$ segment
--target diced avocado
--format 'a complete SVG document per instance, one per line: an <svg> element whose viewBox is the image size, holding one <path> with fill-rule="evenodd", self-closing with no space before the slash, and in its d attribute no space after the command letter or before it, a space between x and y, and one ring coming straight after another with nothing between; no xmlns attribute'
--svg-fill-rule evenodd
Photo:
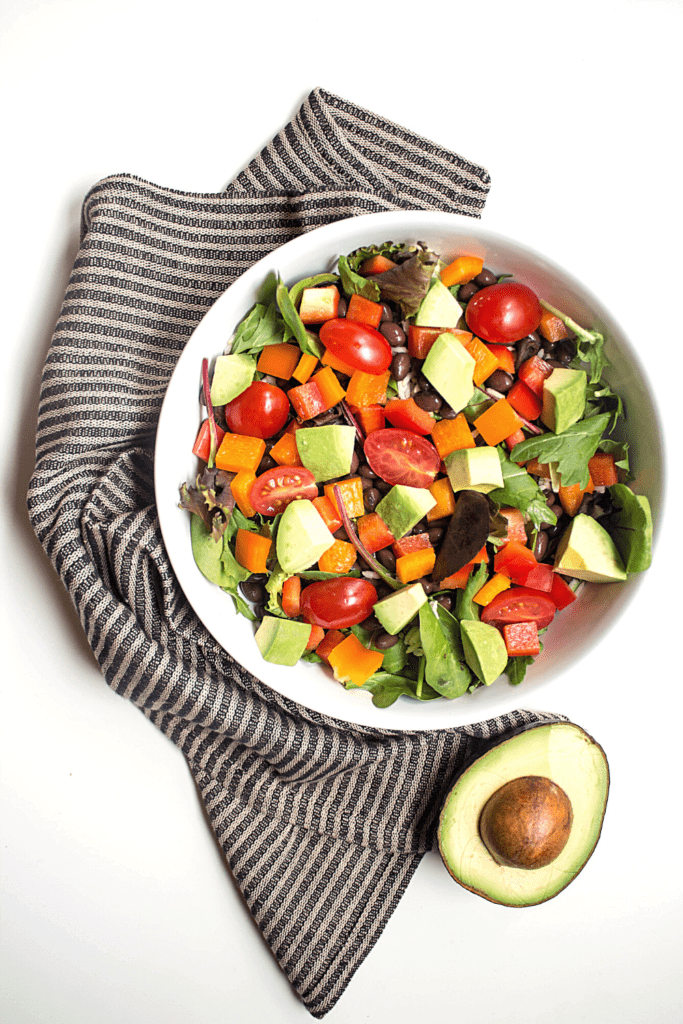
<svg viewBox="0 0 683 1024"><path fill-rule="evenodd" d="M591 582L613 582L625 580L627 576L621 556L612 538L596 519L585 514L575 516L562 538L558 547L554 564L555 571L568 576Z"/></svg>
<svg viewBox="0 0 683 1024"><path fill-rule="evenodd" d="M395 591L379 601L373 607L373 612L387 633L395 635L413 619L422 605L426 603L427 597L421 583L417 582L400 590Z"/></svg>
<svg viewBox="0 0 683 1024"><path fill-rule="evenodd" d="M291 619L287 619L274 616L264 616L255 635L256 642L264 660L276 664L290 666L295 665L303 654L311 634L311 625Z"/></svg>
<svg viewBox="0 0 683 1024"><path fill-rule="evenodd" d="M439 849L449 873L463 887L495 903L517 907L537 905L555 896L570 884L590 858L599 838L609 790L609 770L604 751L587 733L568 721L522 727L512 734L508 732L461 772L445 801L438 826ZM572 813L568 839L555 858L531 869L500 863L484 842L481 833L483 810L507 784L531 779L553 782L567 797ZM522 855L540 840L552 837L556 824L554 816L546 815L549 807L536 799L511 805L507 825L509 839L523 839L516 845ZM535 821L542 826L535 830Z"/></svg>
<svg viewBox="0 0 683 1024"><path fill-rule="evenodd" d="M436 338L422 366L422 372L437 391L456 412L460 411L468 404L474 392L473 376L475 367L475 360L456 337L449 333L443 333Z"/></svg>
<svg viewBox="0 0 683 1024"><path fill-rule="evenodd" d="M463 314L463 310L457 300L442 282L439 277L434 277L427 293L423 299L417 311L414 322L416 326L441 327L456 327Z"/></svg>
<svg viewBox="0 0 683 1024"><path fill-rule="evenodd" d="M635 495L626 484L616 484L608 488L614 510L609 519L610 532L623 559L627 573L638 572L646 569L651 565L653 526L649 501L644 495Z"/></svg>
<svg viewBox="0 0 683 1024"><path fill-rule="evenodd" d="M444 461L450 483L454 492L462 490L473 490L484 494L497 488L503 487L503 480L500 460L496 447L481 446L467 449L459 449L449 454Z"/></svg>
<svg viewBox="0 0 683 1024"><path fill-rule="evenodd" d="M560 433L581 419L585 411L587 376L584 370L555 367L543 385L543 400L541 420L548 428L556 433Z"/></svg>
<svg viewBox="0 0 683 1024"><path fill-rule="evenodd" d="M305 468L312 472L317 482L323 482L349 474L354 450L355 430L352 426L331 424L296 431L295 438L299 455Z"/></svg>
<svg viewBox="0 0 683 1024"><path fill-rule="evenodd" d="M221 406L230 402L245 390L252 383L256 368L256 361L246 354L229 354L216 357L210 392L211 401L214 405Z"/></svg>
<svg viewBox="0 0 683 1024"><path fill-rule="evenodd" d="M393 536L397 540L406 535L434 506L437 502L427 488L420 488L404 485L395 485L384 497L376 507L376 512L386 525Z"/></svg>
<svg viewBox="0 0 683 1024"><path fill-rule="evenodd" d="M311 501L306 499L296 499L286 506L278 527L276 541L276 552L278 561L282 569L291 574L300 572L317 562L318 558L334 544L334 538Z"/></svg>
<svg viewBox="0 0 683 1024"><path fill-rule="evenodd" d="M508 658L505 642L500 632L495 626L475 620L462 620L460 624L464 655L466 663L480 680L486 685L493 683L505 670Z"/></svg>

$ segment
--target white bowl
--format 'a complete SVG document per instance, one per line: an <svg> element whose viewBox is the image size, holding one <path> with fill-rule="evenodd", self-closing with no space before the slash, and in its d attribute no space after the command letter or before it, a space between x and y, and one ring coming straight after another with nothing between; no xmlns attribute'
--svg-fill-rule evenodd
<svg viewBox="0 0 683 1024"><path fill-rule="evenodd" d="M585 585L578 601L557 616L544 639L544 649L517 688L509 685L505 677L460 699L420 702L403 697L386 710L373 707L369 692L344 690L320 665L301 662L291 669L263 661L255 644L252 623L236 613L231 597L206 580L197 569L192 555L188 513L178 508L178 486L196 475L196 460L191 452L200 420L198 397L202 359L220 354L238 322L255 302L258 289L271 269L288 284L330 268L337 257L363 245L391 240L412 243L421 240L448 259L465 252L485 258L485 265L497 273L510 273L586 327L600 330L608 338L605 351L612 365L605 375L626 404L634 491L649 496L656 520L662 493L663 461L661 437L651 389L632 347L620 326L590 291L549 258L466 217L434 212L390 212L351 218L316 229L282 246L250 268L217 300L191 336L170 381L161 412L155 454L155 490L162 533L173 568L192 607L216 640L242 665L276 691L316 711L354 724L413 731L466 725L530 704L548 703L552 681L589 651L637 591L638 575L621 584Z"/></svg>

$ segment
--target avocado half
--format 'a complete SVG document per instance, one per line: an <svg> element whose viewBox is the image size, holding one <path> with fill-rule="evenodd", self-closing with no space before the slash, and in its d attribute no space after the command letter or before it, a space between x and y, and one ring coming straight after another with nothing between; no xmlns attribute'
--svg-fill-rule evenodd
<svg viewBox="0 0 683 1024"><path fill-rule="evenodd" d="M577 876L595 849L601 830L609 790L609 768L603 749L583 729L569 722L522 727L479 756L461 773L445 800L438 826L439 851L450 874L461 886L495 903L516 907L537 905L557 895ZM541 840L552 853L535 860L542 866L529 867L535 858L518 854L536 827L542 833ZM511 866L499 849L517 850L510 856L526 866ZM495 828L512 830L513 836L497 834L498 846L490 838ZM486 834L489 847L481 837Z"/></svg>

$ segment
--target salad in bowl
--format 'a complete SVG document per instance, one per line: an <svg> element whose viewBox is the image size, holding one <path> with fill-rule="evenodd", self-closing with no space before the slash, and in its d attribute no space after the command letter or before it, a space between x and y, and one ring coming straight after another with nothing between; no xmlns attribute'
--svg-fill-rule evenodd
<svg viewBox="0 0 683 1024"><path fill-rule="evenodd" d="M176 507L189 527L185 537L195 568L252 647L248 667L262 678L270 673L315 674L321 687L353 692L378 714L407 706L472 704L486 691L518 695L564 619L632 581L651 561L652 519L649 500L634 476L631 439L624 429L624 399L611 377L610 335L551 286L493 238L473 237L470 225L463 238L418 240L404 233L382 242L375 231L291 278L276 265L254 268L253 301L230 323L221 349L194 354L195 424L190 444L194 464L179 488ZM489 713L478 706L472 720Z"/></svg>

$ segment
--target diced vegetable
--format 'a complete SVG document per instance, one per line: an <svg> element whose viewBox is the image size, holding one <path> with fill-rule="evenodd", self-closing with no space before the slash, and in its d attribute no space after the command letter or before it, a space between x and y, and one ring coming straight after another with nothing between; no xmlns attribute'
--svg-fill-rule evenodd
<svg viewBox="0 0 683 1024"><path fill-rule="evenodd" d="M507 589L511 585L511 581L508 577L501 573L495 573L479 591L475 595L473 599L476 603L483 607L487 605L500 593Z"/></svg>
<svg viewBox="0 0 683 1024"><path fill-rule="evenodd" d="M350 298L346 315L346 319L367 324L374 328L378 328L380 324L383 312L383 308L382 304L370 300L355 292Z"/></svg>
<svg viewBox="0 0 683 1024"><path fill-rule="evenodd" d="M407 399L392 399L386 403L385 412L386 419L395 427L408 430L420 436L425 436L431 433L435 422L433 416L418 406L412 397Z"/></svg>
<svg viewBox="0 0 683 1024"><path fill-rule="evenodd" d="M270 450L269 454L279 465L294 466L298 466L302 465L299 455L294 432L285 432Z"/></svg>
<svg viewBox="0 0 683 1024"><path fill-rule="evenodd" d="M303 353L300 358L291 376L302 384L306 384L314 370L317 365L318 361L317 357L308 353Z"/></svg>
<svg viewBox="0 0 683 1024"><path fill-rule="evenodd" d="M315 373L309 383L314 383L318 386L324 406L322 411L326 411L331 408L343 399L346 393L342 387L332 368L327 366Z"/></svg>
<svg viewBox="0 0 683 1024"><path fill-rule="evenodd" d="M265 346L262 351L257 362L257 370L262 373L277 377L283 380L289 380L298 364L301 354L300 349L295 345L287 343L279 343Z"/></svg>
<svg viewBox="0 0 683 1024"><path fill-rule="evenodd" d="M540 644L537 625L534 621L513 623L504 625L502 631L509 657L522 656L537 656L540 652Z"/></svg>
<svg viewBox="0 0 683 1024"><path fill-rule="evenodd" d="M201 423L192 451L195 456L208 463L209 459L211 439L210 436L210 422L208 418ZM217 443L219 446L226 432L216 425Z"/></svg>
<svg viewBox="0 0 683 1024"><path fill-rule="evenodd" d="M318 558L318 567L320 571L335 573L344 573L350 571L356 560L356 548L350 543L339 539L335 539L334 544Z"/></svg>
<svg viewBox="0 0 683 1024"><path fill-rule="evenodd" d="M256 478L253 472L246 470L239 470L231 482L230 487L236 503L241 513L248 518L254 517L255 511L250 500L250 492Z"/></svg>
<svg viewBox="0 0 683 1024"><path fill-rule="evenodd" d="M375 511L362 516L357 521L357 527L360 540L366 549L372 554L389 546L394 542L394 537L382 519Z"/></svg>
<svg viewBox="0 0 683 1024"><path fill-rule="evenodd" d="M356 518L363 515L364 511L363 491L361 477L354 477L331 483L325 484L324 489L325 495L330 501L338 512L338 507L334 491L334 489L337 485L340 489L346 510L350 518Z"/></svg>
<svg viewBox="0 0 683 1024"><path fill-rule="evenodd" d="M218 469L234 472L245 470L255 472L265 452L265 441L261 438L238 434L226 433L223 438L216 454L216 465Z"/></svg>
<svg viewBox="0 0 683 1024"><path fill-rule="evenodd" d="M322 518L330 532L334 533L342 527L342 520L337 509L328 496L325 495L314 498L312 503Z"/></svg>
<svg viewBox="0 0 683 1024"><path fill-rule="evenodd" d="M325 632L325 636L319 643L316 648L316 652L325 662L329 663L329 657L331 653L345 638L345 634L336 629L332 629Z"/></svg>
<svg viewBox="0 0 683 1024"><path fill-rule="evenodd" d="M506 399L502 398L497 401L478 417L474 421L474 425L489 446L495 446L503 441L517 430L521 429L522 422L512 406Z"/></svg>
<svg viewBox="0 0 683 1024"><path fill-rule="evenodd" d="M297 618L300 614L300 610L301 580L299 576L294 575L289 577L284 581L281 598L283 611L285 615L291 618Z"/></svg>
<svg viewBox="0 0 683 1024"><path fill-rule="evenodd" d="M453 451L465 448L475 447L476 443L465 415L461 411L453 420L443 419L433 423L431 434L434 444L442 460Z"/></svg>
<svg viewBox="0 0 683 1024"><path fill-rule="evenodd" d="M442 477L435 480L429 487L430 492L437 503L428 511L427 516L428 521L432 522L446 517L452 515L455 509L455 497L448 477Z"/></svg>
<svg viewBox="0 0 683 1024"><path fill-rule="evenodd" d="M326 410L325 403L317 383L310 379L307 383L290 389L288 393L290 401L299 419L306 420L313 418Z"/></svg>
<svg viewBox="0 0 683 1024"><path fill-rule="evenodd" d="M443 284L447 287L470 282L475 277L482 272L483 264L483 259L472 256L459 256L441 271L441 279Z"/></svg>
<svg viewBox="0 0 683 1024"><path fill-rule="evenodd" d="M386 401L386 392L390 377L390 370L380 374L370 374L360 370L354 370L346 394L346 398L349 405L361 408L379 404L384 405Z"/></svg>
<svg viewBox="0 0 683 1024"><path fill-rule="evenodd" d="M401 582L405 584L429 575L434 567L437 554L431 546L423 549L411 552L396 559L396 571Z"/></svg>
<svg viewBox="0 0 683 1024"><path fill-rule="evenodd" d="M269 538L248 530L237 529L235 555L237 562L252 573L265 573L267 569L266 561L269 555L272 543Z"/></svg>
<svg viewBox="0 0 683 1024"><path fill-rule="evenodd" d="M517 413L525 419L533 422L540 416L542 409L542 401L522 380L518 380L507 393L507 398L508 402Z"/></svg>
<svg viewBox="0 0 683 1024"><path fill-rule="evenodd" d="M339 293L337 287L333 285L322 287L311 287L303 290L298 312L302 322L307 325L323 323L337 316L339 300Z"/></svg>
<svg viewBox="0 0 683 1024"><path fill-rule="evenodd" d="M342 642L335 646L327 656L328 662L332 668L336 679L343 682L348 681L358 686L362 686L382 665L383 656L381 652L368 650L363 646L354 634L350 634Z"/></svg>
<svg viewBox="0 0 683 1024"><path fill-rule="evenodd" d="M350 411L358 423L365 437L378 430L384 429L385 423L384 406L377 404L359 408L350 406Z"/></svg>

